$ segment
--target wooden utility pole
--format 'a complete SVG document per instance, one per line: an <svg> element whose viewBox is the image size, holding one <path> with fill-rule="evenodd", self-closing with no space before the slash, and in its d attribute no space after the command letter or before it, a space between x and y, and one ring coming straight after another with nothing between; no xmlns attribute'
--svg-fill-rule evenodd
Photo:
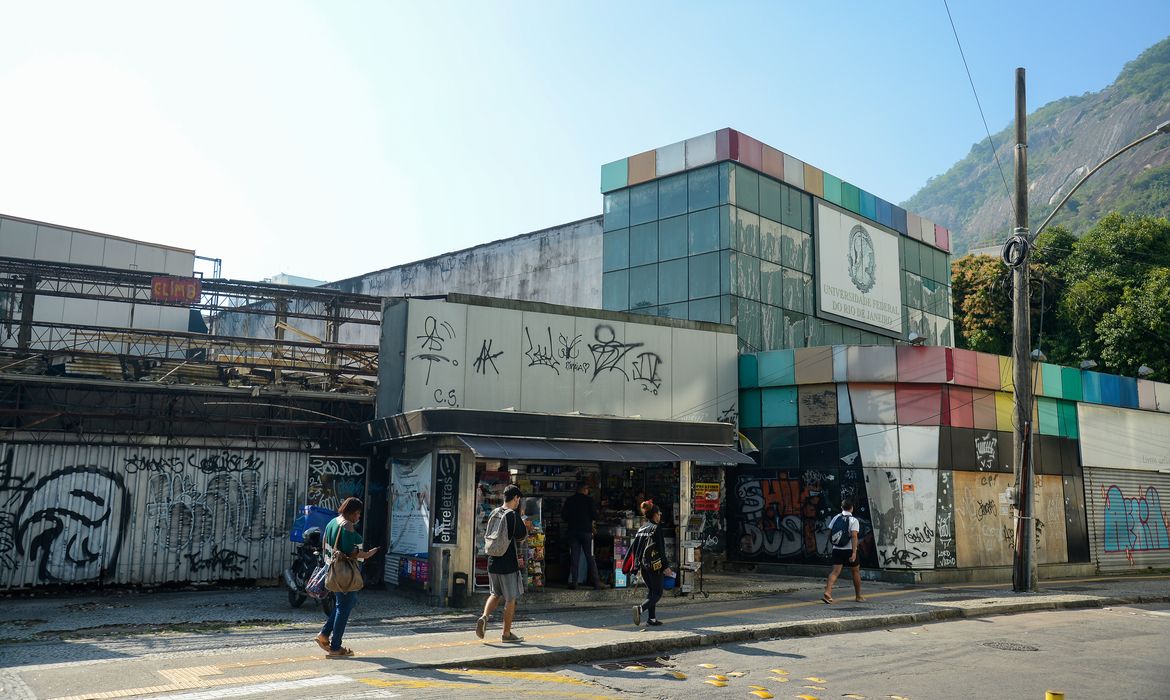
<svg viewBox="0 0 1170 700"><path fill-rule="evenodd" d="M1018 592L1034 591L1036 586L1036 571L1034 559L1033 455L1031 450L1032 434L1032 406L1030 340L1030 290L1029 259L1031 244L1028 225L1028 195L1025 68L1016 69L1015 229L1004 258L1012 268L1013 295L1014 423L1013 450L1016 478L1017 515L1013 564L1013 591Z"/></svg>

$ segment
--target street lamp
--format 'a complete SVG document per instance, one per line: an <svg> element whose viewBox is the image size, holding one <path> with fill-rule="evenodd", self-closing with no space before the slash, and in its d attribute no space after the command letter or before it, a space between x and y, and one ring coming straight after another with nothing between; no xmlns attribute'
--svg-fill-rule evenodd
<svg viewBox="0 0 1170 700"><path fill-rule="evenodd" d="M1012 236L1004 246L1003 258L1012 272L1013 292L1013 345L1014 374L1013 448L1017 479L1018 511L1015 534L1016 547L1013 557L1013 590L1020 593L1035 590L1036 576L1034 537L1035 533L1033 483L1031 360L1029 354L1030 336L1030 305L1029 254L1035 239L1088 178L1121 154L1159 135L1170 133L1170 121L1162 122L1150 133L1126 145L1089 170L1059 202L1032 234L1028 227L1028 197L1025 69L1016 68L1015 133L1015 227Z"/></svg>
<svg viewBox="0 0 1170 700"><path fill-rule="evenodd" d="M1099 365L1093 360L1091 359L1087 359L1080 362L1079 367L1082 370L1090 370L1095 368Z"/></svg>
<svg viewBox="0 0 1170 700"><path fill-rule="evenodd" d="M1154 374L1155 370L1147 365L1142 364L1138 369L1137 372L1138 377L1143 379L1148 378Z"/></svg>

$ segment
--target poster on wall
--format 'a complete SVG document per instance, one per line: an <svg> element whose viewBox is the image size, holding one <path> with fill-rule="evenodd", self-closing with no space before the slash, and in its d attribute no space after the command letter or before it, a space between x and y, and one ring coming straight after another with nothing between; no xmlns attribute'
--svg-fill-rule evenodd
<svg viewBox="0 0 1170 700"><path fill-rule="evenodd" d="M432 479L432 458L428 455L415 461L392 460L390 503L391 518L389 552L397 554L406 554L426 558L429 548L431 483Z"/></svg>
<svg viewBox="0 0 1170 700"><path fill-rule="evenodd" d="M436 503L434 525L432 536L432 545L449 547L457 544L458 522L458 499L461 458L460 453L440 453L438 457L435 486L436 492Z"/></svg>
<svg viewBox="0 0 1170 700"><path fill-rule="evenodd" d="M699 482L694 484L693 507L695 511L718 511L720 507L720 484L712 482L708 483Z"/></svg>
<svg viewBox="0 0 1170 700"><path fill-rule="evenodd" d="M818 286L818 316L861 326L885 335L902 336L902 316L901 273L898 236L822 202L818 202L817 236Z"/></svg>

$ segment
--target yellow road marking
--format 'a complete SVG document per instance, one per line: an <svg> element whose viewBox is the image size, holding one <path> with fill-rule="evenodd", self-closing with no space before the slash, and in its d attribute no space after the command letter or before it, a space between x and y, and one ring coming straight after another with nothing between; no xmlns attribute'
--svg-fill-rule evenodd
<svg viewBox="0 0 1170 700"><path fill-rule="evenodd" d="M508 671L500 670L472 669L438 669L440 672L455 675L485 676L542 682L587 686L595 686L595 683L551 672Z"/></svg>
<svg viewBox="0 0 1170 700"><path fill-rule="evenodd" d="M477 693L488 692L514 694L520 693L531 696L541 696L571 698L576 698L582 700L621 700L620 696L609 696L567 691L545 690L519 690L508 687L501 688L486 686L481 683L472 683L418 679L394 679L358 678L359 682L375 687L384 688L419 689L473 690Z"/></svg>
<svg viewBox="0 0 1170 700"><path fill-rule="evenodd" d="M187 669L175 669L158 672L173 682L169 684L60 697L52 700L107 700L181 690L203 689L238 684L247 684L272 681L301 679L318 676L316 671L306 670L226 678L208 679L192 671L196 669L206 669L215 667L192 667ZM205 675L216 675L213 671Z"/></svg>

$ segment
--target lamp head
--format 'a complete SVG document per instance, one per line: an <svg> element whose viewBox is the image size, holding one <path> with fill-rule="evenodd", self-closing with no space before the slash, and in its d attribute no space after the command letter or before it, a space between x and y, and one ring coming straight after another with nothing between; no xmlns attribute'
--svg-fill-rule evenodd
<svg viewBox="0 0 1170 700"><path fill-rule="evenodd" d="M1033 361L1040 362L1047 362L1047 357L1041 349L1036 349L1031 352L1030 356Z"/></svg>
<svg viewBox="0 0 1170 700"><path fill-rule="evenodd" d="M1138 377L1143 378L1147 378L1155 374L1155 370L1147 365L1142 364L1138 369L1137 372ZM1170 124L1170 122L1166 123Z"/></svg>
<svg viewBox="0 0 1170 700"><path fill-rule="evenodd" d="M1099 365L1093 360L1091 359L1087 359L1080 362L1079 367L1082 370L1090 370L1095 368Z"/></svg>
<svg viewBox="0 0 1170 700"><path fill-rule="evenodd" d="M907 338L908 343L913 346L923 346L928 338L916 332L912 331Z"/></svg>

